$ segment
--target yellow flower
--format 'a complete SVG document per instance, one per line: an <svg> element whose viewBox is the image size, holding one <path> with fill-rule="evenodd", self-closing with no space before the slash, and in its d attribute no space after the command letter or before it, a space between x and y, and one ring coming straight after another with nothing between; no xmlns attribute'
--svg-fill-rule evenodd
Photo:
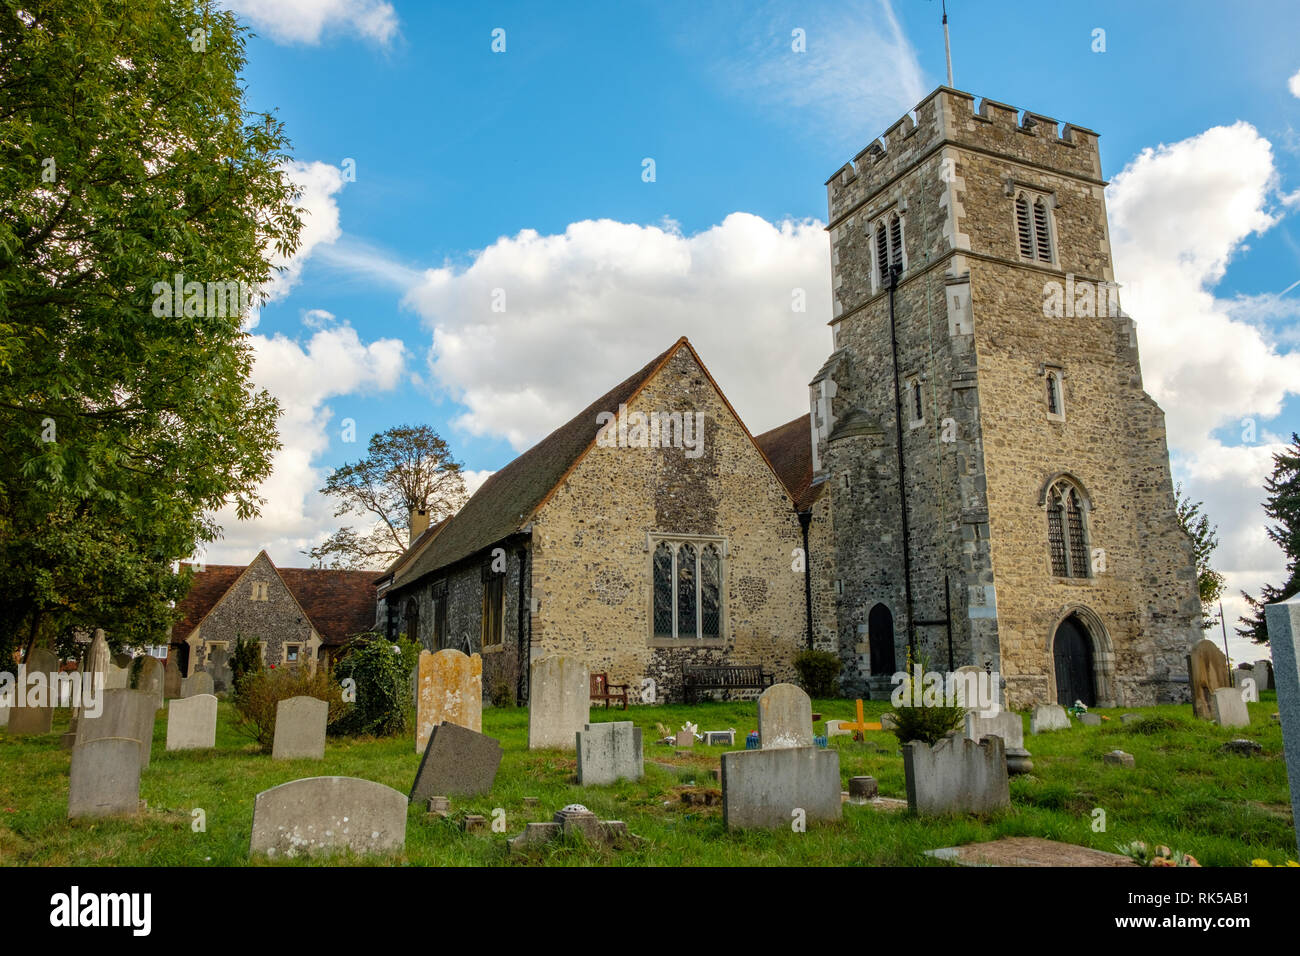
<svg viewBox="0 0 1300 956"><path fill-rule="evenodd" d="M1255 859L1251 861L1251 865L1255 867L1270 867L1272 866L1271 862L1266 859Z"/></svg>

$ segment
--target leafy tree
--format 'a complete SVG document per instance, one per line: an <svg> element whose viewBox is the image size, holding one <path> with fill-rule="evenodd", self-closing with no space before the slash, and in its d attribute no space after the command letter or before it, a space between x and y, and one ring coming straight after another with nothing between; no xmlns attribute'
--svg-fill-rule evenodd
<svg viewBox="0 0 1300 956"><path fill-rule="evenodd" d="M1201 603L1202 629L1211 627L1219 623L1217 604L1223 591L1225 582L1224 576L1212 568L1210 561L1211 553L1218 547L1217 527L1210 524L1208 517L1202 512L1203 502L1194 502L1184 493L1181 483L1175 489L1177 515L1181 525L1192 541L1197 570L1199 599Z"/></svg>
<svg viewBox="0 0 1300 956"><path fill-rule="evenodd" d="M431 525L454 513L466 499L460 464L452 456L449 446L431 427L401 425L370 437L366 458L338 468L329 477L321 493L338 498L335 517L347 514L368 515L375 523L373 530L359 533L349 526L342 527L321 545L306 552L319 567L383 568L405 551L409 543L410 513L417 508L427 512Z"/></svg>
<svg viewBox="0 0 1300 956"><path fill-rule="evenodd" d="M258 513L257 487L270 472L279 408L269 393L250 387L251 347L241 325L254 295L273 275L273 257L292 254L301 228L294 189L282 172L289 144L274 117L249 113L241 81L246 33L231 14L199 0L8 0L0 4L0 327L0 566L0 659L17 648L52 643L79 627L104 627L113 646L161 640L186 581L172 566L220 533L212 513L231 501L242 519Z"/></svg>
<svg viewBox="0 0 1300 956"><path fill-rule="evenodd" d="M1286 600L1300 592L1300 436L1293 432L1290 446L1273 455L1274 466L1272 475L1265 481L1264 488L1268 496L1263 506L1267 516L1277 522L1266 529L1270 539L1280 546L1286 557L1286 580L1279 588L1265 584L1258 599L1243 591L1242 595L1251 610L1251 615L1242 617L1236 631L1238 635L1250 638L1258 643L1267 643L1269 639L1264 614L1264 605Z"/></svg>

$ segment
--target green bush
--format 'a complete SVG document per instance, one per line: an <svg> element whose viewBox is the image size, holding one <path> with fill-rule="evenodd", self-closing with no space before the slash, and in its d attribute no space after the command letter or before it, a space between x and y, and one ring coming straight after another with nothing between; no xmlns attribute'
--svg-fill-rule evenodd
<svg viewBox="0 0 1300 956"><path fill-rule="evenodd" d="M842 663L837 655L828 651L805 649L795 656L794 663L802 687L812 698L826 698L835 696L837 680L842 668Z"/></svg>
<svg viewBox="0 0 1300 956"><path fill-rule="evenodd" d="M269 751L273 743L277 708L280 701L299 696L313 697L326 701L329 706L327 725L336 721L343 713L345 708L339 687L328 672L323 669L313 673L305 666L262 669L245 671L233 700L237 715L235 725L238 731L257 741L262 750Z"/></svg>
<svg viewBox="0 0 1300 956"><path fill-rule="evenodd" d="M346 705L346 711L332 729L332 733L354 735L393 736L406 731L410 673L401 647L381 635L361 635L353 643L346 654L334 667L334 677L340 684L347 679L355 681L355 702Z"/></svg>
<svg viewBox="0 0 1300 956"><path fill-rule="evenodd" d="M232 679L231 683L232 697L237 700L241 694L243 685L247 677L261 673L265 670L259 642L253 638L246 638L237 633L235 645L229 661Z"/></svg>

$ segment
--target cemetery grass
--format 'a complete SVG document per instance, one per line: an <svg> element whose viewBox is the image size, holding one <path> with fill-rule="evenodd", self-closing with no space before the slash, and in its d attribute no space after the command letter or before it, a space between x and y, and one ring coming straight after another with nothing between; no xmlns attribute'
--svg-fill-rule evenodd
<svg viewBox="0 0 1300 956"><path fill-rule="evenodd" d="M1011 778L1012 810L986 818L920 819L909 813L845 804L841 823L809 825L807 831L725 831L720 805L687 805L681 794L721 790L709 773L727 748L698 746L687 756L656 742L656 722L675 730L689 719L703 730L736 728L737 750L756 725L753 701L592 710L592 721L632 719L642 728L647 772L643 781L583 789L575 783L575 754L527 750L527 709L493 707L484 711L484 732L499 739L506 752L491 796L452 799L452 814L445 820L410 807L405 853L389 858L319 857L314 862L383 865L944 866L924 850L1010 836L1036 836L1114 852L1118 844L1141 840L1193 854L1204 866L1243 866L1260 857L1279 865L1295 853L1280 729L1273 693L1250 707L1252 727L1228 731L1191 717L1190 705L1124 710L1166 719L1156 733L1142 733L1109 710L1104 725L1025 737L1035 765L1032 775ZM259 791L305 776L346 775L377 781L407 793L419 764L411 735L385 739L329 737L324 761L273 761L234 729L232 707L221 702L215 751L166 752L166 710L156 721L151 767L142 775L141 794L148 807L136 820L66 820L70 754L57 746L70 712L57 711L52 735L16 739L0 729L0 865L247 866L254 799ZM565 841L511 855L504 840L569 803L582 803L603 819L622 819L643 841L621 851ZM868 731L866 744L835 737L844 790L851 775L876 776L882 796L905 798L903 762L893 734ZM1261 757L1220 754L1220 745L1238 736L1256 740L1265 748ZM853 718L851 701L817 700L814 709L827 718ZM1135 754L1135 769L1103 765L1102 754L1116 748ZM460 821L467 812L487 817L489 829L464 833ZM887 702L867 702L867 720L878 720ZM496 809L504 811L505 833L489 828ZM1094 829L1097 809L1105 812L1105 832ZM525 806L524 797L539 797L536 807Z"/></svg>

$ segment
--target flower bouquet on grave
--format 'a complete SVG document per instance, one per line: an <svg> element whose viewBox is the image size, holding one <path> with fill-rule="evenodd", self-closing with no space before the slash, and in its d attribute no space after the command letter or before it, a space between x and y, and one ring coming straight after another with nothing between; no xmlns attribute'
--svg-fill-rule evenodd
<svg viewBox="0 0 1300 956"><path fill-rule="evenodd" d="M1081 702L1083 701L1077 699L1071 707L1067 708L1067 712L1076 720L1082 715L1088 712L1088 707Z"/></svg>
<svg viewBox="0 0 1300 956"><path fill-rule="evenodd" d="M1172 850L1168 846L1160 845L1150 849L1143 841L1133 841L1132 843L1117 845L1118 851L1131 858L1140 865L1155 867L1200 867L1199 863L1192 855Z"/></svg>

